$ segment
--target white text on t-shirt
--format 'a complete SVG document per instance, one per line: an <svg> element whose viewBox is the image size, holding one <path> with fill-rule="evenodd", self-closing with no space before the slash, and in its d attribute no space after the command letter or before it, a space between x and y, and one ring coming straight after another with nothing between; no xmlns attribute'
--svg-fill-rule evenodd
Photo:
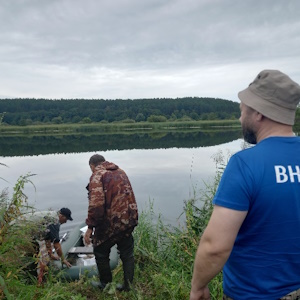
<svg viewBox="0 0 300 300"><path fill-rule="evenodd" d="M275 167L274 165L276 177L276 182L279 183L292 182L290 183L299 182L300 184L300 167L297 165L296 164L293 168L290 164L286 167L281 165L276 165Z"/></svg>

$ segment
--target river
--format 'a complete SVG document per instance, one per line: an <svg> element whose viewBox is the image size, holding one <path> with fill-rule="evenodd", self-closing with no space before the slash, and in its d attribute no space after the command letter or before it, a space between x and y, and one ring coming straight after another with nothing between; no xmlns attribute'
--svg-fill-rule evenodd
<svg viewBox="0 0 300 300"><path fill-rule="evenodd" d="M194 190L199 197L206 183L212 182L216 169L215 162L213 156L221 150L225 157L241 149L243 143L238 130L219 132L188 132L160 134L139 134L115 135L53 136L0 137L0 163L5 165L0 165L0 190L7 188L10 195L13 191L13 187L20 175L31 174L31 183L26 184L25 193L28 197L29 204L39 210L56 209L63 207L71 208L74 221L62 225L62 232L84 221L86 217L88 204L86 187L91 173L88 163L90 156L96 153L103 155L107 160L115 163L126 172L132 184L136 197L139 210L149 210L150 202L157 217L160 214L164 222L177 226L184 223L183 213L184 201L190 199L194 194Z"/></svg>

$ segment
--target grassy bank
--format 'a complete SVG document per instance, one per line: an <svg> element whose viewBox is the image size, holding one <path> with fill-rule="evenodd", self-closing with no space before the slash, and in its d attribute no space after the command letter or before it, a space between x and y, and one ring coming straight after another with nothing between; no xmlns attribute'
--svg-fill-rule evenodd
<svg viewBox="0 0 300 300"><path fill-rule="evenodd" d="M61 133L66 134L93 133L101 132L102 133L109 133L122 132L124 133L134 131L157 131L184 130L202 130L213 129L217 130L221 128L228 128L241 127L238 120L218 120L214 121L193 121L171 122L155 122L151 123L149 122L127 123L122 122L106 123L75 124L57 124L39 125L17 126L0 125L0 135L21 134L57 134Z"/></svg>
<svg viewBox="0 0 300 300"><path fill-rule="evenodd" d="M136 132L162 133L161 134L174 131L193 131L212 132L240 129L241 128L239 120L215 120L213 121L192 121L162 122L152 123L148 122L130 123L124 123L120 122L112 123L101 123L79 124L56 124L40 125L14 126L0 125L0 136L19 136L23 135L40 136L53 135L57 136L62 135L99 134L103 135L116 133L129 134ZM293 128L295 132L299 135L300 129L300 119L298 119Z"/></svg>
<svg viewBox="0 0 300 300"><path fill-rule="evenodd" d="M121 263L113 272L114 282L102 292L92 287L90 283L92 280L83 275L78 281L70 282L65 282L52 275L50 270L47 282L42 286L38 287L35 277L29 277L25 270L33 258L27 255L31 250L30 238L25 230L19 231L12 230L9 222L17 217L26 205L26 197L22 192L25 184L31 184L30 176L21 177L15 185L14 194L11 198L4 189L1 194L0 228L0 299L22 299L26 300L41 299L70 299L74 300L119 299L187 299L189 295L193 266L194 257L200 237L206 225L212 210L211 201L220 176L219 171L211 185L207 185L205 191L195 191L194 197L185 203L184 211L186 216L186 223L184 227L176 228L166 225L154 215L151 202L147 211L140 212L140 221L134 233L135 239L135 256L136 262L134 287L129 293L121 293L116 291L115 286L117 282L122 282L122 268ZM221 299L222 291L222 276L221 274L211 282L212 299Z"/></svg>

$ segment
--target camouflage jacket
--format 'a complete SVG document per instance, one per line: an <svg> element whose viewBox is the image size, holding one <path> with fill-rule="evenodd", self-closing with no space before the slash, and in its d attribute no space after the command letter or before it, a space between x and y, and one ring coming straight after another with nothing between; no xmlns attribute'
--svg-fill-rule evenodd
<svg viewBox="0 0 300 300"><path fill-rule="evenodd" d="M93 240L94 245L98 245L109 239L117 238L123 236L132 232L134 228L138 223L138 211L134 193L130 182L125 172L113 163L105 161L96 167L95 170L91 176L88 187L89 200L88 215L86 222L89 228L94 228L95 230Z"/></svg>

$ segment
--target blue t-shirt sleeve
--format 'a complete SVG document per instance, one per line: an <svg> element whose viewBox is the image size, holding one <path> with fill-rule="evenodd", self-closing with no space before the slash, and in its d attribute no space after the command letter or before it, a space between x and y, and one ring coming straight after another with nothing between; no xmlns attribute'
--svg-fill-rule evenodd
<svg viewBox="0 0 300 300"><path fill-rule="evenodd" d="M236 210L243 211L248 211L250 206L251 198L251 186L253 182L251 172L247 164L243 161L239 155L235 154L230 159L221 179L215 196L213 200L213 204Z"/></svg>

